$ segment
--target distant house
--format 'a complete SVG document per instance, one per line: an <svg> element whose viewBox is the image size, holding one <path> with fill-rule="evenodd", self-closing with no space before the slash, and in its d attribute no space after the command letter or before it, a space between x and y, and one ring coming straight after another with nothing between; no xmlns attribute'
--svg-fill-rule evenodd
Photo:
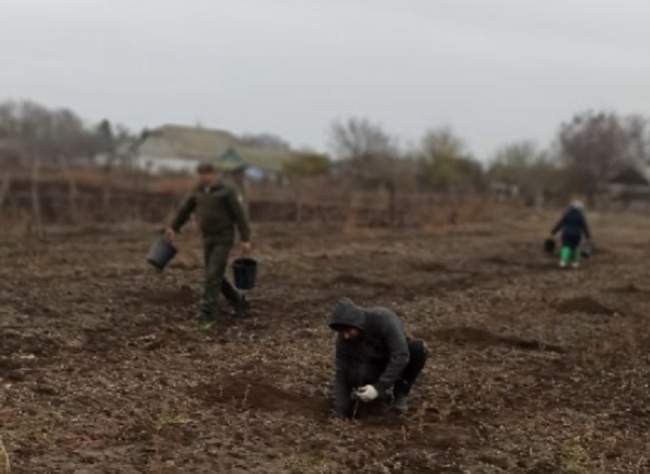
<svg viewBox="0 0 650 474"><path fill-rule="evenodd" d="M172 125L165 125L156 129L146 132L140 142L135 148L134 166L152 174L177 173L192 173L200 162L211 162L221 171L235 174L254 180L272 179L280 176L285 164L295 156L293 151L274 148L260 147L242 144L234 134L222 130Z"/></svg>
<svg viewBox="0 0 650 474"><path fill-rule="evenodd" d="M614 199L629 202L639 200L650 200L650 166L636 166L630 165L622 169L611 178L608 183L608 189L609 193Z"/></svg>
<svg viewBox="0 0 650 474"><path fill-rule="evenodd" d="M231 146L237 143L237 138L229 132L220 130L174 125L165 125L153 130L145 132L142 139L135 147L134 165L138 168L153 174L174 173L192 173L198 164L204 161L214 161Z"/></svg>
<svg viewBox="0 0 650 474"><path fill-rule="evenodd" d="M218 169L227 172L237 172L242 173L249 179L253 180L276 179L281 178L286 165L291 159L297 155L292 152L287 150L269 149L235 145L230 147L223 153L218 158L214 163Z"/></svg>

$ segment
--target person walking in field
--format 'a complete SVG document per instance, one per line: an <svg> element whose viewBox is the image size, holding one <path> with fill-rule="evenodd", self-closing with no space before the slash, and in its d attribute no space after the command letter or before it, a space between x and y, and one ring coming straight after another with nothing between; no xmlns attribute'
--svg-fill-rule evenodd
<svg viewBox="0 0 650 474"><path fill-rule="evenodd" d="M347 298L343 298L336 304L329 323L330 328L336 332L335 359L336 369L334 386L335 410L337 417L348 418L354 416L355 401L367 403L377 399L392 400L394 409L401 414L407 413L408 405L408 396L426 361L427 352L423 342L407 338L401 321L393 311L385 307L364 308L357 306Z"/></svg>
<svg viewBox="0 0 650 474"><path fill-rule="evenodd" d="M583 236L589 241L591 237L590 231L584 211L584 206L582 202L578 200L574 200L567 209L562 217L554 227L551 232L552 239L558 232L562 231L561 238L560 263L559 264L561 268L566 268L570 263L573 268L579 268L580 262L580 246Z"/></svg>
<svg viewBox="0 0 650 474"><path fill-rule="evenodd" d="M229 256L235 241L236 231L239 232L242 254L248 254L251 250L251 231L248 219L240 198L235 188L223 182L214 166L209 163L202 163L197 167L198 183L190 192L184 200L171 224L165 231L166 238L172 241L194 212L202 235L205 267L205 281L200 307L199 322L203 328L210 328L217 320L216 306L220 291L228 301L232 305L237 316L244 316L249 304L225 277Z"/></svg>

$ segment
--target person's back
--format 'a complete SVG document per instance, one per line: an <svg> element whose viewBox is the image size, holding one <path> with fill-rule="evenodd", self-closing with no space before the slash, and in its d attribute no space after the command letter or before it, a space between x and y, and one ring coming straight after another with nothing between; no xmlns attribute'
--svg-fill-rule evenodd
<svg viewBox="0 0 650 474"><path fill-rule="evenodd" d="M560 267L565 268L571 261L574 268L578 268L580 255L579 249L583 236L589 241L591 238L591 233L584 212L584 207L581 201L574 201L565 212L562 217L553 228L550 235L553 236L560 231L562 232L561 238L562 244L560 255Z"/></svg>
<svg viewBox="0 0 650 474"><path fill-rule="evenodd" d="M408 339L406 335L401 321L394 312L387 308L382 307L362 308L353 304L350 300L343 298L336 306L329 325L332 330L337 331L336 350L335 400L337 416L351 417L353 397L366 403L380 397L395 397L394 407L403 413L406 409L407 395L424 365L426 358L426 351L422 342Z"/></svg>
<svg viewBox="0 0 650 474"><path fill-rule="evenodd" d="M575 235L588 235L589 232L585 217L582 208L572 206L566 211L562 221L562 228L564 232Z"/></svg>

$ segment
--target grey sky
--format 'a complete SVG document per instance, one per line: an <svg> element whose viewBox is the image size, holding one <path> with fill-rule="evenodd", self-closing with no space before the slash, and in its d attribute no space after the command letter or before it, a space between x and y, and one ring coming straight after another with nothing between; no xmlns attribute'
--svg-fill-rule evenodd
<svg viewBox="0 0 650 474"><path fill-rule="evenodd" d="M624 113L646 113L650 107L650 4L649 0L187 0L0 0L0 98L31 98L53 106L68 106L92 121L107 117L136 129L167 123L201 123L238 132L273 132L299 146L306 145L326 150L329 125L333 119L357 114L379 122L404 144L415 143L427 128L450 124L478 156L487 157L502 143L531 137L545 146L562 121L587 108L609 108Z"/></svg>

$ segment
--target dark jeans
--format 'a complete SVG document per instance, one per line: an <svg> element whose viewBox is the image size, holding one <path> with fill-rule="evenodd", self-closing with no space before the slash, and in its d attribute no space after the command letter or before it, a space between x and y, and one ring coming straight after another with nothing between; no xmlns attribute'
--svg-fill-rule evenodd
<svg viewBox="0 0 650 474"><path fill-rule="evenodd" d="M201 318L210 319L215 317L217 301L220 293L223 294L226 299L231 305L236 306L239 302L241 298L239 293L227 279L225 276L228 261L228 257L232 246L219 243L212 243L207 240L204 244L205 276L204 290L201 302L200 315Z"/></svg>
<svg viewBox="0 0 650 474"><path fill-rule="evenodd" d="M408 339L409 357L409 362L402 373L400 378L395 384L393 388L393 393L395 396L402 395L408 395L411 389L425 365L428 354L424 345L423 341ZM386 365L365 365L352 368L346 377L346 392L351 394L352 390L363 385L375 383L385 369ZM383 393L379 396L386 397Z"/></svg>
<svg viewBox="0 0 650 474"><path fill-rule="evenodd" d="M394 385L394 394L396 397L402 395L408 395L416 380L424 367L428 354L424 345L423 341L417 340L409 340L408 342L410 359L409 358L409 363L404 370L400 380Z"/></svg>
<svg viewBox="0 0 650 474"><path fill-rule="evenodd" d="M580 230L569 229L565 229L562 234L562 247L568 247L572 250L576 249L580 246L581 240L582 235Z"/></svg>

